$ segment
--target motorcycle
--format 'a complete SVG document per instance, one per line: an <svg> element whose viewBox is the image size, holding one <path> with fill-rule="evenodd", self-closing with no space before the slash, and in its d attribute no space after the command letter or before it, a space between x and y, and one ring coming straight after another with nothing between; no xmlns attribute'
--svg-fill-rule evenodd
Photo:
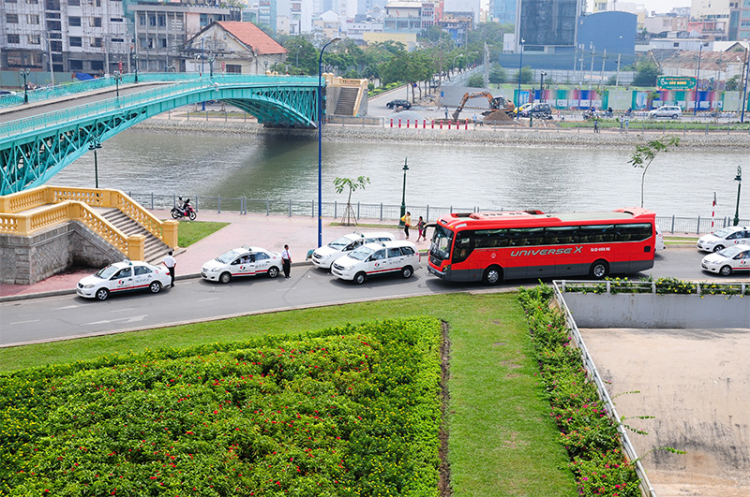
<svg viewBox="0 0 750 497"><path fill-rule="evenodd" d="M187 217L191 220L195 220L197 216L196 212L190 203L190 199L186 199L183 203L182 197L178 197L181 204L172 208L171 213L172 217L177 220Z"/></svg>

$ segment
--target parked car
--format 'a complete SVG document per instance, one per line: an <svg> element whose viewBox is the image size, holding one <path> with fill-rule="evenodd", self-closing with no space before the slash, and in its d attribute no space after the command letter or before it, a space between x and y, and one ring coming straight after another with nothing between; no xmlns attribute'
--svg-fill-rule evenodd
<svg viewBox="0 0 750 497"><path fill-rule="evenodd" d="M655 251L663 250L666 248L665 246L663 234L658 224L655 227L656 232L655 241Z"/></svg>
<svg viewBox="0 0 750 497"><path fill-rule="evenodd" d="M525 111L527 117L532 117L536 119L553 119L552 110L549 104L545 103L535 103Z"/></svg>
<svg viewBox="0 0 750 497"><path fill-rule="evenodd" d="M735 272L742 272L746 274L750 274L750 245L744 244L739 244L724 249L706 256L702 259L701 266L703 270L720 274L723 276L728 276Z"/></svg>
<svg viewBox="0 0 750 497"><path fill-rule="evenodd" d="M648 112L648 117L650 118L667 117L673 119L679 119L682 115L682 109L678 106L663 106L656 109L654 109Z"/></svg>
<svg viewBox="0 0 750 497"><path fill-rule="evenodd" d="M312 261L315 266L325 269L330 269L333 262L341 256L358 248L367 243L390 241L394 240L394 235L388 232L355 232L343 236L329 243L328 245L315 249L312 255Z"/></svg>
<svg viewBox="0 0 750 497"><path fill-rule="evenodd" d="M171 279L169 271L165 266L155 266L142 261L131 261L127 260L106 266L93 275L85 277L78 282L76 290L77 295L86 298L94 298L101 301L106 300L110 294L132 292L130 291L148 290L152 293L159 293L163 287L171 284Z"/></svg>
<svg viewBox="0 0 750 497"><path fill-rule="evenodd" d="M201 270L201 277L209 281L216 281L226 284L234 278L260 275L264 274L271 278L276 278L282 269L281 254L256 247L243 246L229 251L216 258L205 263Z"/></svg>
<svg viewBox="0 0 750 497"><path fill-rule="evenodd" d="M526 103L518 107L516 107L515 112L518 116L525 117L525 114L528 109L534 104L531 103Z"/></svg>
<svg viewBox="0 0 750 497"><path fill-rule="evenodd" d="M721 229L713 233L700 237L697 243L697 248L702 251L711 252L717 252L729 246L740 244L750 244L750 227L743 227L735 226Z"/></svg>
<svg viewBox="0 0 750 497"><path fill-rule="evenodd" d="M402 108L408 110L412 107L411 103L406 100L400 99L396 99L391 101L386 104L386 107L390 109L398 108Z"/></svg>
<svg viewBox="0 0 750 497"><path fill-rule="evenodd" d="M371 276L400 273L403 278L410 278L416 270L421 267L419 254L415 245L407 241L388 241L390 242L372 243L367 244L337 259L332 266L332 272L337 278L353 281L358 284L362 284Z"/></svg>

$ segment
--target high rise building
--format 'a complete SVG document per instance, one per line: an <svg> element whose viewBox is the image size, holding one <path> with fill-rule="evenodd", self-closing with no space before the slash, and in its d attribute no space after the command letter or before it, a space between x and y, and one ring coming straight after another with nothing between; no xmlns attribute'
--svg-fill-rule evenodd
<svg viewBox="0 0 750 497"><path fill-rule="evenodd" d="M493 17L493 20L502 24L515 24L516 16L516 0L492 0L490 6L490 11Z"/></svg>
<svg viewBox="0 0 750 497"><path fill-rule="evenodd" d="M584 0L518 0L516 15L516 34L517 46L524 51L550 53L573 50L576 43L577 20L583 12Z"/></svg>

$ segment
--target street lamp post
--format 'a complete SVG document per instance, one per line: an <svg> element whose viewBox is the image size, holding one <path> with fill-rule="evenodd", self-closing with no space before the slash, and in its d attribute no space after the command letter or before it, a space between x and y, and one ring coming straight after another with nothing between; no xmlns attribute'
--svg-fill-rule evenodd
<svg viewBox="0 0 750 497"><path fill-rule="evenodd" d="M30 73L30 69L26 68L22 70L20 70L20 74L23 78L24 82L24 103L26 104L29 102L28 97L28 93L27 78Z"/></svg>
<svg viewBox="0 0 750 497"><path fill-rule="evenodd" d="M406 213L405 193L406 187L406 178L407 172L409 168L407 164L407 158L405 158L405 162L402 169L404 173L403 178L402 202L401 205L400 216L399 227L403 227L405 224L403 220Z"/></svg>
<svg viewBox="0 0 750 497"><path fill-rule="evenodd" d="M544 79L544 77L547 73L545 71L541 71L540 74L540 97L539 99L541 103L543 100Z"/></svg>
<svg viewBox="0 0 750 497"><path fill-rule="evenodd" d="M340 38L335 37L323 46L320 52L319 59L318 102L318 247L322 247L322 116L323 112L322 89L322 61L324 52L327 47L333 43L340 40Z"/></svg>
<svg viewBox="0 0 750 497"><path fill-rule="evenodd" d="M210 72L210 78L213 78L213 64L215 60L215 58L211 52L208 57L209 66Z"/></svg>
<svg viewBox="0 0 750 497"><path fill-rule="evenodd" d="M591 65L589 83L589 90L591 90L593 78L594 63L595 53L595 47L592 42L590 42L591 58Z"/></svg>
<svg viewBox="0 0 750 497"><path fill-rule="evenodd" d="M116 84L116 99L118 106L119 104L119 84L122 79L122 74L118 71L114 71L113 76L114 79Z"/></svg>
<svg viewBox="0 0 750 497"><path fill-rule="evenodd" d="M697 68L696 87L695 92L694 115L697 115L698 105L698 101L700 81L700 70L702 50L703 46L703 42L701 42L699 48L699 54Z"/></svg>
<svg viewBox="0 0 750 497"><path fill-rule="evenodd" d="M525 41L522 37L520 40L520 51L519 66L518 87L519 97L520 99L521 84L522 66L523 50L523 46Z"/></svg>
<svg viewBox="0 0 750 497"><path fill-rule="evenodd" d="M738 182L737 205L735 215L733 221L733 226L738 226L740 221L739 216L740 195L741 189L742 173L741 166L738 166L737 171L737 176L733 179Z"/></svg>
<svg viewBox="0 0 750 497"><path fill-rule="evenodd" d="M137 53L133 52L132 57L133 62L134 66L134 72L135 76L134 79L135 84L138 84L138 63L139 57Z"/></svg>
<svg viewBox="0 0 750 497"><path fill-rule="evenodd" d="M89 150L94 152L95 166L95 187L99 189L98 176L98 165L97 150L102 148L101 144L97 140L89 144Z"/></svg>

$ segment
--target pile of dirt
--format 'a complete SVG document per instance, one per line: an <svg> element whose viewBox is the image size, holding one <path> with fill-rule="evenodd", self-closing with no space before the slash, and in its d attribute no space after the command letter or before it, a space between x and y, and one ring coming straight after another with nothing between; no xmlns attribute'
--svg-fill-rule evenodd
<svg viewBox="0 0 750 497"><path fill-rule="evenodd" d="M507 115L505 111L501 110L494 110L485 116L483 120L486 124L501 123L506 123L514 121L510 116Z"/></svg>

